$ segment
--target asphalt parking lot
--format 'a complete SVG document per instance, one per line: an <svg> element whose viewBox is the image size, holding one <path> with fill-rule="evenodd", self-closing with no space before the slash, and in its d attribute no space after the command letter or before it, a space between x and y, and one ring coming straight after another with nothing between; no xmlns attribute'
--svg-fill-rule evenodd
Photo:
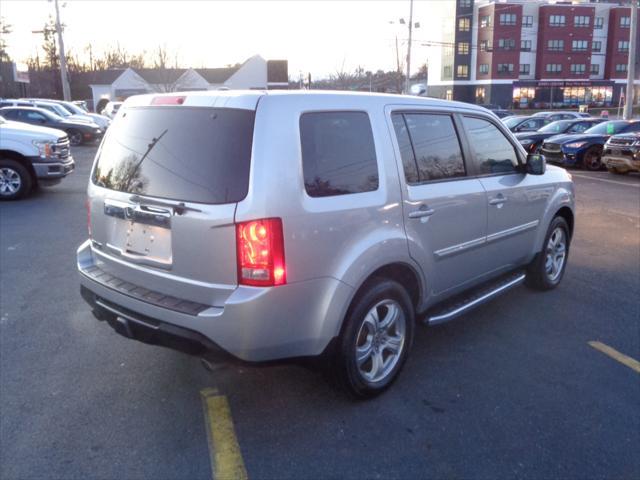
<svg viewBox="0 0 640 480"><path fill-rule="evenodd" d="M236 441L249 479L304 478L640 478L640 373L589 345L595 340L635 359L640 359L640 177L574 171L578 203L577 226L563 285L549 293L536 293L522 286L453 322L428 329L420 328L406 369L391 390L371 402L353 402L334 390L320 373L293 365L253 368L226 364L208 372L197 358L127 340L95 320L80 297L75 268L75 249L86 237L85 187L95 148L81 147L74 149L77 171L57 187L42 189L27 200L0 204L0 478L5 479L66 478L98 479L125 478L181 479L212 478L207 428L229 422L219 430L219 441ZM230 408L203 408L202 392L214 388ZM217 462L235 460L218 452Z"/></svg>

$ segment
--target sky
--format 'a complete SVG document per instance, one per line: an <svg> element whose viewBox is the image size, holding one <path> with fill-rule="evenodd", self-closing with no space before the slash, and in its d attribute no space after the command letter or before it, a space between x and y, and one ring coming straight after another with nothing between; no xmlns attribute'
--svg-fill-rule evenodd
<svg viewBox="0 0 640 480"><path fill-rule="evenodd" d="M95 54L118 43L130 53L153 50L163 44L172 55L177 55L181 67L219 67L242 62L257 53L266 59L288 59L290 77L297 78L300 73L311 73L314 78L323 78L338 71L352 71L360 65L366 70L393 70L396 62L395 35L400 39L400 55L406 55L407 27L398 23L399 18L409 18L409 0L324 0L254 1L244 0L228 1L110 0L60 0L62 22L66 24L65 45L67 52L86 56L90 44ZM21 62L35 55L43 37L31 31L41 29L50 14L54 14L54 2L43 0L0 0L0 15L14 30L6 38L9 53L15 61ZM412 72L426 62L430 48L419 45L421 40L439 40L446 3L442 0L415 0L414 5L414 21L421 24L415 31L412 53Z"/></svg>

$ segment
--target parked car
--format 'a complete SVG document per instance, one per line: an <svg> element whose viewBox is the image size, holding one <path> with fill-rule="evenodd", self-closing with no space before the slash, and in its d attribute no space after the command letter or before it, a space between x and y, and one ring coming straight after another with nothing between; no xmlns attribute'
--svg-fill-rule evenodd
<svg viewBox="0 0 640 480"><path fill-rule="evenodd" d="M37 185L49 186L57 183L74 170L75 164L70 152L68 137L64 131L22 123L9 121L0 116L0 200L12 200L24 197Z"/></svg>
<svg viewBox="0 0 640 480"><path fill-rule="evenodd" d="M502 108L498 105L492 104L483 104L481 106L491 111L497 116L500 118L506 118L506 117L514 115L514 113L513 112Z"/></svg>
<svg viewBox="0 0 640 480"><path fill-rule="evenodd" d="M559 120L546 125L536 132L529 132L517 133L515 136L523 147L530 152L540 153L540 148L543 140L564 133L568 134L577 133L581 133L594 126L605 121L604 119L595 118L581 119Z"/></svg>
<svg viewBox="0 0 640 480"><path fill-rule="evenodd" d="M32 103L33 102L8 99L2 99L4 100L0 100L0 108L14 106L33 106Z"/></svg>
<svg viewBox="0 0 640 480"><path fill-rule="evenodd" d="M546 118L542 117L526 116L511 116L502 120L509 130L515 133L520 132L532 132L538 130L549 122Z"/></svg>
<svg viewBox="0 0 640 480"><path fill-rule="evenodd" d="M356 396L372 396L387 388L398 374L412 346L416 319L432 324L447 321L522 282L543 290L556 287L563 277L574 221L574 193L570 176L563 168L547 167L541 155L527 155L504 124L479 106L413 96L308 92L211 91L129 97L106 134L90 175L88 199L90 237L76 252L82 295L98 318L126 337L200 354L223 351L245 361L257 362L296 357L323 356L342 385Z"/></svg>
<svg viewBox="0 0 640 480"><path fill-rule="evenodd" d="M111 122L111 118L99 114L88 112L79 105L73 102L70 102L58 100L29 99L36 102L41 101L58 104L71 114L75 116L74 118L82 118L92 123L96 124L104 131L108 128Z"/></svg>
<svg viewBox="0 0 640 480"><path fill-rule="evenodd" d="M541 112L537 112L532 116L545 118L549 121L555 121L559 120L572 119L589 118L592 116L590 114L582 112L566 111L543 111Z"/></svg>
<svg viewBox="0 0 640 480"><path fill-rule="evenodd" d="M568 166L582 166L590 170L600 170L603 166L601 160L604 144L612 135L640 131L640 120L615 120L600 123L580 134L569 134L550 137L543 142L541 150L547 161Z"/></svg>
<svg viewBox="0 0 640 480"><path fill-rule="evenodd" d="M106 116L111 119L113 119L117 113L123 102L111 101L105 105L104 109L100 112L98 112L105 116Z"/></svg>
<svg viewBox="0 0 640 480"><path fill-rule="evenodd" d="M640 132L635 132L611 136L605 145L602 162L610 173L619 174L626 174L633 171L640 172Z"/></svg>
<svg viewBox="0 0 640 480"><path fill-rule="evenodd" d="M87 124L94 124L91 118L84 116L76 115L71 113L61 105L51 102L37 101L33 101L31 106L44 109L49 111L67 120L75 121Z"/></svg>
<svg viewBox="0 0 640 480"><path fill-rule="evenodd" d="M103 131L95 124L91 124L65 119L45 109L33 107L6 107L0 109L0 113L5 119L64 130L68 135L71 145L78 145L85 143L94 142L102 137Z"/></svg>

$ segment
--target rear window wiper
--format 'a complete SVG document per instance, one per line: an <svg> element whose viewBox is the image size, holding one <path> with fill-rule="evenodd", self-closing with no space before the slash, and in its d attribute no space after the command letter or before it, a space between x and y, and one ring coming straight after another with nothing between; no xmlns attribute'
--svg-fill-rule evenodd
<svg viewBox="0 0 640 480"><path fill-rule="evenodd" d="M202 210L192 207L188 206L183 202L179 202L177 203L146 198L136 194L129 196L129 200L134 203L168 207L172 208L178 215L182 215L185 211L202 212Z"/></svg>

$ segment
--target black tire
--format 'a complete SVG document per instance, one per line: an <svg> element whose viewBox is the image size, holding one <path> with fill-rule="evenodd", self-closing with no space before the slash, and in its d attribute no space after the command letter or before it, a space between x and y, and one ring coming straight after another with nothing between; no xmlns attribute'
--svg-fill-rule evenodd
<svg viewBox="0 0 640 480"><path fill-rule="evenodd" d="M588 170L593 171L597 171L602 169L601 155L602 153L601 149L595 146L593 146L588 148L583 157L583 166Z"/></svg>
<svg viewBox="0 0 640 480"><path fill-rule="evenodd" d="M7 159L0 159L0 200L15 200L26 196L32 189L34 183L30 173L25 167L15 160Z"/></svg>
<svg viewBox="0 0 640 480"><path fill-rule="evenodd" d="M538 253L534 259L528 267L526 279L526 284L531 288L544 291L556 288L560 284L565 272L569 254L571 237L570 230L566 221L563 217L556 216L552 221L545 236L542 251ZM551 275L548 269L548 261L547 254L553 252L550 248L550 239L557 229L562 229L565 241L564 256L562 265L556 275Z"/></svg>
<svg viewBox="0 0 640 480"><path fill-rule="evenodd" d="M71 129L67 131L67 132L69 139L70 145L75 146L81 145L83 142L83 136L81 132L77 130L73 129Z"/></svg>
<svg viewBox="0 0 640 480"><path fill-rule="evenodd" d="M390 386L397 377L405 362L412 345L415 325L415 316L413 304L405 288L397 282L389 279L380 278L372 280L353 301L345 319L341 335L338 340L331 364L332 373L339 386L356 398L370 398L380 394ZM370 342L372 346L369 360L362 362L359 369L356 359L357 347L362 339L369 343L369 335L363 336L363 331L371 322L366 321L369 312L375 308L383 320L394 311L399 312L394 328L398 328L404 318L404 340L399 348L399 354L393 355L384 345L384 336L381 344L376 346L377 337L374 333ZM367 369L366 364L371 360L371 371L374 371L373 357L382 359L382 365L389 362L383 370L389 369L381 379L371 381L364 376L361 369ZM387 302L395 310L391 310L383 302ZM396 329L394 338L401 338ZM385 351L389 354L385 360Z"/></svg>

